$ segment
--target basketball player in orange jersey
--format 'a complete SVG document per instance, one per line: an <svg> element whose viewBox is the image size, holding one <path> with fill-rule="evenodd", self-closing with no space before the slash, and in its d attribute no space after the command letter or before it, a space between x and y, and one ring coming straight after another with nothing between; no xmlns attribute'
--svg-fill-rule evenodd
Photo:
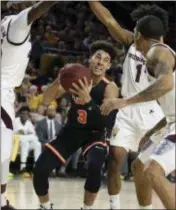
<svg viewBox="0 0 176 210"><path fill-rule="evenodd" d="M28 64L29 58L29 53L31 49L30 36L30 32L31 26L34 21L39 18L53 6L56 2L42 1L33 5L33 2L12 2L8 2L12 7L14 6L20 9L24 9L18 14L14 15L5 16L1 23L1 209L5 210L12 209L5 198L6 186L8 178L9 168L9 164L11 155L13 140L13 123L15 115L14 105L15 99L14 88L20 86L24 77L26 68Z"/></svg>
<svg viewBox="0 0 176 210"><path fill-rule="evenodd" d="M87 84L86 80L80 81L80 85L73 84L72 86L71 92L73 96L77 95L78 97L72 97L71 106L68 115L68 121L61 132L56 139L45 145L45 151L40 156L36 164L34 171L33 183L36 193L39 197L41 209L52 209L52 205L50 201L48 191L49 185L48 180L50 172L55 168L59 168L66 162L65 160L79 148L83 146L83 154L87 160L87 177L85 185L84 202L83 209L92 209L95 200L101 184L101 172L107 153L107 148L105 136L106 120L101 114L99 107L102 103L104 99L109 98L118 97L118 89L114 82L110 82L104 78L106 70L110 68L112 62L116 55L113 45L105 41L97 41L91 45L90 49L89 68L93 84L92 88ZM61 97L64 91L57 78L46 91L44 94L44 104L47 105L56 97Z"/></svg>
<svg viewBox="0 0 176 210"><path fill-rule="evenodd" d="M175 51L161 41L161 37L165 35L166 32L162 23L157 17L149 15L151 16L146 16L139 20L136 26L134 40L135 40L136 48L141 51L146 58L146 65L151 76L156 81L152 81L149 87L135 95L126 99L117 99L105 101L101 108L103 113L107 114L114 109L121 109L127 106L139 103L143 103L157 99L159 102L166 117L167 125L163 131L165 132L157 133L156 136L160 137L160 142L156 147L153 142L149 141L144 146L138 158L135 162L136 168L136 182L141 181L140 172L138 169L142 162L147 164L145 169L146 179L149 187L143 189L151 199L152 195L152 189L155 191L163 203L166 209L176 209L175 185L173 185L167 180L166 176L175 170L176 166L176 118L175 107L176 103L175 98L176 93L175 84L176 59L176 55Z"/></svg>
<svg viewBox="0 0 176 210"><path fill-rule="evenodd" d="M110 153L112 157L109 162L108 175L108 190L110 197L110 209L120 209L120 192L121 188L120 171L122 165L125 157L130 150L134 152L138 150L139 143L144 134L161 120L165 121L163 112L157 102L154 100L147 103L141 103L129 106L119 111L116 117L116 122L114 128L117 132L115 137L110 140ZM89 3L93 12L102 23L106 26L113 38L119 41L127 47L129 48L123 65L123 69L121 94L125 99L133 96L146 88L151 84L148 78L148 74L145 63L145 59L142 53L136 49L133 39L134 34L131 32L121 27L109 11L99 2L91 1ZM142 17L149 14L159 17L162 21L167 31L168 27L168 17L167 12L155 5L150 6L148 5L143 5L132 12L132 16L133 20L138 21ZM138 200L141 209L152 209L151 198L145 193L149 187L147 183L144 182L146 178L142 179L142 169L144 166L141 161L140 167L142 184L137 182L136 183L137 193Z"/></svg>

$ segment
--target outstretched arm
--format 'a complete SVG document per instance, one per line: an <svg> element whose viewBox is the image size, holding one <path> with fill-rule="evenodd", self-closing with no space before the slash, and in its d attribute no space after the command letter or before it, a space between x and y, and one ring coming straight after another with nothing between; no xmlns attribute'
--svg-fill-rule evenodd
<svg viewBox="0 0 176 210"><path fill-rule="evenodd" d="M33 6L31 10L28 13L28 25L29 25L34 21L38 19L48 11L51 7L57 3L57 1L41 1L43 2L39 2Z"/></svg>
<svg viewBox="0 0 176 210"><path fill-rule="evenodd" d="M114 39L119 41L123 44L128 45L132 43L133 41L133 33L129 31L122 28L115 19L107 8L104 7L100 2L96 1L89 1L89 4L91 9L96 16L107 28L110 33Z"/></svg>
<svg viewBox="0 0 176 210"><path fill-rule="evenodd" d="M10 42L17 44L23 43L30 33L31 25L33 22L34 21L39 18L51 8L57 1L56 2L46 1L41 1L33 6L23 10L18 14L12 17L11 21L10 21L7 33L7 37Z"/></svg>
<svg viewBox="0 0 176 210"><path fill-rule="evenodd" d="M65 92L65 91L61 85L60 84L57 78L46 90L44 93L43 100L43 105L47 105L46 106L50 104L50 102L56 99L56 98L60 98Z"/></svg>

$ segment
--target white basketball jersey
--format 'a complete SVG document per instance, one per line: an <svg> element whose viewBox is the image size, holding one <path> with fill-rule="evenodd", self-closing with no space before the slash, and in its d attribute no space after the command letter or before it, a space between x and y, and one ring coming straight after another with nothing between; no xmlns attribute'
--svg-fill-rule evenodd
<svg viewBox="0 0 176 210"><path fill-rule="evenodd" d="M1 23L1 32L2 36L1 41L1 86L2 89L13 89L18 86L20 86L24 77L26 68L27 68L28 63L29 59L29 53L31 49L30 37L29 32L30 34L31 25L28 25L27 20L28 12L30 8L24 10L18 14L4 17L4 18Z"/></svg>
<svg viewBox="0 0 176 210"><path fill-rule="evenodd" d="M135 46L136 45L132 44L129 49L124 62L123 67L122 84L122 88L121 93L124 98L132 97L133 96L145 89L150 85L147 69L145 63L145 59L141 52L137 51Z"/></svg>
<svg viewBox="0 0 176 210"><path fill-rule="evenodd" d="M176 91L175 80L176 74L175 76L176 66L176 55L175 51L172 50L169 46L165 44L160 44L160 43L158 44L154 44L152 47L154 46L161 45L167 48L171 51L175 58L175 66L173 70L173 81L174 85L173 89L164 95L160 98L158 100L163 111L169 123L170 122L175 122L176 120L176 111L175 113L176 101L175 103L176 99Z"/></svg>

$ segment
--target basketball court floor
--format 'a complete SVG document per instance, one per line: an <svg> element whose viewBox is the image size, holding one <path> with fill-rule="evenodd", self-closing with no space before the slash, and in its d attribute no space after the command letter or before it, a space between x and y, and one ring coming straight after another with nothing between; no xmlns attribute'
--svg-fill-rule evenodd
<svg viewBox="0 0 176 210"><path fill-rule="evenodd" d="M51 197L50 195L51 200L54 204L54 209L80 209L82 206L83 195L84 189L83 190L84 183L84 179L78 178L71 179L61 178L54 178L50 180L50 191ZM33 189L32 182L29 178L25 180L21 178L17 178L9 181L9 182L7 195L12 204L18 209L38 209L38 200ZM122 209L139 209L137 202L135 193L134 182L123 182L122 188L121 199L120 197ZM95 204L95 209L109 209L108 196L107 189L105 187L101 189ZM154 193L153 200L153 209L165 209L161 203Z"/></svg>

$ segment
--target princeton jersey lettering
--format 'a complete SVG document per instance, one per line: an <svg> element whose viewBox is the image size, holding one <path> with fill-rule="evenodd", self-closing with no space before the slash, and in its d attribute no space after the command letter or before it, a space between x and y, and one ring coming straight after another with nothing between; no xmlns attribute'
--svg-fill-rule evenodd
<svg viewBox="0 0 176 210"><path fill-rule="evenodd" d="M100 128L103 123L104 118L101 114L99 110L94 110L90 104L90 106L84 105L80 99L74 96L72 96L72 102L71 107L68 114L68 119L67 124L72 126L72 127L88 129L93 129L95 130ZM91 97L96 105L100 106L102 104L104 97L105 91L106 85L107 87L108 82L104 80L102 80L99 84L93 87L90 93Z"/></svg>
<svg viewBox="0 0 176 210"><path fill-rule="evenodd" d="M132 44L129 49L125 60L123 66L122 84L122 88L121 93L123 97L131 97L135 95L139 92L143 90L148 87L150 83L149 84L148 73L145 64L145 59L142 54L138 51L136 49L134 45L135 44Z"/></svg>
<svg viewBox="0 0 176 210"><path fill-rule="evenodd" d="M4 89L13 89L18 86L20 86L24 77L26 69L28 64L29 58L28 56L31 49L31 44L29 40L30 38L29 34L31 26L25 26L25 24L21 24L24 22L27 15L29 9L27 9L16 15L7 16L2 20L1 27L1 31L2 35L1 40L1 57L2 55L1 62L1 88Z"/></svg>

